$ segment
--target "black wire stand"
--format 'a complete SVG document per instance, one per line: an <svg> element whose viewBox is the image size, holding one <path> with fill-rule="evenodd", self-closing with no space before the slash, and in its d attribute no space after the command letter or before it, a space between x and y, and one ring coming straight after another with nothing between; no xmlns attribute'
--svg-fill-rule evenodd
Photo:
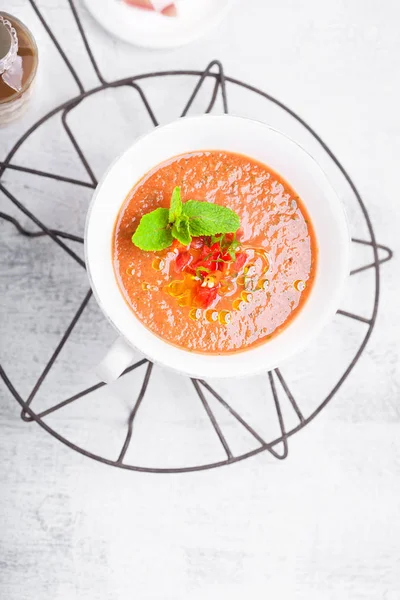
<svg viewBox="0 0 400 600"><path fill-rule="evenodd" d="M80 90L77 96L57 107L43 117L22 136L0 164L0 191L26 216L38 227L35 231L25 229L14 216L0 212L0 218L13 224L19 233L32 239L46 235L84 269L85 265L81 257L65 243L65 239L82 245L83 238L74 234L50 228L22 204L5 186L2 179L6 170L19 171L68 183L77 187L96 188L97 180L68 122L69 113L88 97L110 88L130 87L136 90L154 126L158 125L157 119L139 82L149 79L183 76L195 77L197 82L181 116L186 116L206 79L213 82L212 95L205 113L211 112L220 92L224 111L228 114L227 84L246 89L281 108L303 126L319 144L339 170L349 185L360 208L369 232L369 239L352 239L353 243L368 246L373 250L373 261L352 271L351 276L370 269L374 272L374 293L372 315L368 318L340 309L338 314L358 322L365 328L365 334L354 356L339 379L329 393L312 413L306 416L291 392L279 368L267 374L281 434L276 439L265 440L207 381L192 379L193 386L227 457L223 460L200 465L180 466L175 468L151 467L129 464L124 460L134 432L135 418L145 397L153 366L147 359L140 360L127 369L124 375L144 366L144 376L139 393L129 414L125 438L118 456L112 460L85 450L59 433L45 421L45 417L103 387L103 383L95 384L41 412L36 412L32 406L33 401L83 313L92 295L92 290L88 291L27 399L21 396L0 364L0 374L7 388L22 408L21 417L26 422L36 422L46 431L72 449L88 457L109 465L130 470L163 473L198 471L234 463L266 451L279 460L288 456L288 439L312 421L330 401L348 377L364 351L376 321L379 299L380 265L393 257L390 249L377 243L368 211L353 181L338 159L321 138L302 118L280 101L263 91L226 75L220 62L212 61L204 71L190 70L178 71L174 70L141 74L111 82L105 80L95 60L73 0L67 0L100 85L86 91L76 72L34 0L29 0L32 7L60 54ZM12 162L14 155L34 131L49 119L60 113L62 125L89 177L88 182L18 165ZM232 451L221 426L207 400L207 392L258 442L256 448L239 455ZM297 417L298 425L287 431L277 389L277 381L282 388ZM379 258L378 249L385 253L384 258ZM283 448L280 453L277 446Z"/></svg>

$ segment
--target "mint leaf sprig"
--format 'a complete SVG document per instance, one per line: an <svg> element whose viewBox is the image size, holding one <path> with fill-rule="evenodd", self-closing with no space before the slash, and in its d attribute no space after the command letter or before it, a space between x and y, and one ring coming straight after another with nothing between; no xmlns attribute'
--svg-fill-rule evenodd
<svg viewBox="0 0 400 600"><path fill-rule="evenodd" d="M147 251L160 251L172 245L174 238L187 247L192 242L192 236L213 236L228 233L234 233L240 228L240 220L238 215L232 210L226 207L204 201L189 200L183 204L181 197L180 187L174 187L169 208L158 208L142 217L138 226L132 237L132 242L141 249Z"/></svg>

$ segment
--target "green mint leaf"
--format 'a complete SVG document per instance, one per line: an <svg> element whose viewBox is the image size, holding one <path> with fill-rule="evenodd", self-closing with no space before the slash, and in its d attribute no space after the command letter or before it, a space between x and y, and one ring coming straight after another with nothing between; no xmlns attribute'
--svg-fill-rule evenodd
<svg viewBox="0 0 400 600"><path fill-rule="evenodd" d="M182 214L182 208L183 204L182 203L181 196L180 187L175 187L172 194L171 199L169 213L169 223L173 223L178 220L179 220Z"/></svg>
<svg viewBox="0 0 400 600"><path fill-rule="evenodd" d="M170 226L169 225L169 210L166 208L158 208L153 211L143 216L140 221L139 225L132 237L132 242L141 249L147 251L158 251L167 248L172 244L173 238Z"/></svg>
<svg viewBox="0 0 400 600"><path fill-rule="evenodd" d="M191 236L199 236L204 235L208 236L215 235L219 233L229 233L236 232L240 225L239 217L232 209L203 201L190 200L183 204L182 214L189 217L189 228Z"/></svg>
<svg viewBox="0 0 400 600"><path fill-rule="evenodd" d="M212 246L215 243L220 243L220 244L222 248L222 241L224 236L221 236L221 234L216 234L218 235L211 235L211 239L210 242Z"/></svg>
<svg viewBox="0 0 400 600"><path fill-rule="evenodd" d="M175 222L172 228L172 236L178 240L183 245L187 246L191 243L192 239L189 229L189 221L188 217L183 216L180 220Z"/></svg>

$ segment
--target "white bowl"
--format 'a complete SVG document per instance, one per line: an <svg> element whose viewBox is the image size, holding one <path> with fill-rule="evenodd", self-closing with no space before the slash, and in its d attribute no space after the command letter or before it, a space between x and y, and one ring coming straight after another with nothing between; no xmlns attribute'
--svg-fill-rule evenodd
<svg viewBox="0 0 400 600"><path fill-rule="evenodd" d="M156 129L139 139L112 164L97 187L88 211L85 235L85 252L87 268L93 291L101 309L123 339L103 363L101 378L108 381L117 377L129 363L131 348L136 348L154 362L198 378L246 376L275 368L309 344L336 312L349 268L349 256L350 238L343 206L320 166L301 146L283 134L262 123L240 117L203 115L198 117L186 117ZM156 336L139 321L124 299L117 284L112 261L112 241L115 222L120 209L131 188L154 166L176 155L199 150L223 150L244 154L269 166L282 176L292 186L307 208L314 227L318 249L318 265L314 283L306 303L299 313L283 331L265 343L241 352L218 356L190 352L172 345Z"/></svg>

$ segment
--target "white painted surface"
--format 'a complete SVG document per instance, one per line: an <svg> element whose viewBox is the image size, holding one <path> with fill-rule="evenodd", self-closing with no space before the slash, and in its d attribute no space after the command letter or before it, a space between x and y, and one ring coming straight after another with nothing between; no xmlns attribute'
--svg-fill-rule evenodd
<svg viewBox="0 0 400 600"><path fill-rule="evenodd" d="M154 475L126 472L100 465L69 450L33 424L21 422L17 404L1 385L0 481L1 487L0 597L9 600L124 600L128 598L167 600L237 598L299 600L397 600L400 596L400 484L398 259L382 267L382 296L376 329L360 362L333 401L312 424L289 440L289 458L281 463L265 453L230 467L188 475ZM263 88L289 104L311 123L339 156L356 181L370 211L378 241L400 251L398 232L399 92L399 4L393 0L322 3L315 1L254 2L238 4L218 31L189 47L160 53L134 49L109 37L82 11L83 21L107 79L153 70L203 68L212 58L220 58L228 74ZM26 398L86 291L85 274L66 254L44 239L29 241L18 235L11 225L0 221L1 328L0 357L20 393ZM128 458L143 464L190 464L223 458L220 446L191 390L191 384L170 373L157 370L140 412ZM131 89L90 98L68 117L98 177L114 155L151 124ZM116 458L125 431L127 415L139 386L139 378L132 378L49 418L50 424L82 445ZM284 372L307 415L330 389L360 341L363 325L338 316L320 341ZM90 370L114 336L92 302L34 402L39 411L94 382ZM41 69L33 108L23 121L0 132L1 159L32 122L76 93L74 84L26 0L9 0L7 7L31 27L41 48ZM4 185L48 224L81 234L90 191L7 171ZM14 163L87 179L57 121L45 124L16 155ZM263 393L264 378L231 387L222 381L218 387L265 437L274 435L277 426ZM60 38L68 45L71 59L88 89L97 83L80 43L70 44L76 31L66 1L40 0L40 5ZM159 83L146 82L145 90L161 122L167 122L181 111L195 80L175 79L161 93ZM231 112L257 117L302 136L297 126L264 103L236 90L228 90ZM368 317L371 310L371 271L353 278L342 307ZM353 235L368 235L359 210L345 185L337 180L348 206ZM249 447L250 441L220 411L219 420L237 453ZM0 210L19 214L0 193ZM355 265L370 259L358 247L353 258ZM287 427L296 425L295 415L285 406Z"/></svg>

